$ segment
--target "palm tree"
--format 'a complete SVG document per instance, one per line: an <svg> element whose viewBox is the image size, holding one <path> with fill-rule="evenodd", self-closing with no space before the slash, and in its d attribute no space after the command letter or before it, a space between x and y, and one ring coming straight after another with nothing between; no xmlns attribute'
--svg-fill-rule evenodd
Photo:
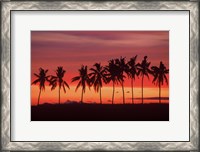
<svg viewBox="0 0 200 152"><path fill-rule="evenodd" d="M117 67L118 71L118 73L117 77L118 81L121 85L122 86L123 100L123 104L125 104L125 100L124 87L124 80L125 76L124 73L128 73L128 67L126 63L125 62L125 58L120 57L120 59L115 59L115 63Z"/></svg>
<svg viewBox="0 0 200 152"><path fill-rule="evenodd" d="M66 92L65 86L66 87L69 89L70 89L70 88L66 81L63 80L63 78L66 72L63 68L62 66L59 66L55 72L56 72L56 76L51 76L50 83L51 87L52 85L51 90L54 90L57 86L58 84L59 88L59 105L60 103L60 91L62 87L64 91L65 94Z"/></svg>
<svg viewBox="0 0 200 152"><path fill-rule="evenodd" d="M136 56L131 58L129 62L127 64L129 67L128 73L127 73L129 78L131 78L131 82L132 94L132 104L134 104L134 98L133 83L134 79L135 81L135 77L137 74L137 68L138 68L136 63L137 55Z"/></svg>
<svg viewBox="0 0 200 152"><path fill-rule="evenodd" d="M154 76L154 78L152 82L156 85L158 85L159 89L159 103L161 103L161 87L164 83L164 79L167 85L168 84L168 80L166 76L166 74L170 73L169 72L169 68L168 70L162 62L161 60L159 67L155 66L153 66L151 67L153 76Z"/></svg>
<svg viewBox="0 0 200 152"><path fill-rule="evenodd" d="M83 94L85 93L87 84L89 87L90 85L89 77L87 71L87 66L82 65L80 69L79 70L79 76L74 77L72 78L72 82L80 80L79 81L75 91L77 91L80 86L82 86L81 102L82 104L83 102Z"/></svg>
<svg viewBox="0 0 200 152"><path fill-rule="evenodd" d="M112 81L113 87L112 100L112 104L114 104L114 98L115 88L115 84L119 83L118 82L118 76L117 78L118 74L118 69L115 63L115 60L113 59L108 61L108 66L105 67L106 71L106 80L107 78L106 83L110 83L108 82Z"/></svg>
<svg viewBox="0 0 200 152"><path fill-rule="evenodd" d="M150 68L149 70L149 66L151 62L148 62L147 60L147 56L144 56L144 58L141 63L137 64L138 68L138 75L141 75L142 77L142 105L143 103L143 86L144 76L148 77L149 79L149 75L147 74L151 73Z"/></svg>
<svg viewBox="0 0 200 152"><path fill-rule="evenodd" d="M47 76L47 74L48 70L44 70L43 68L39 68L39 74L34 73L34 75L38 78L36 80L32 82L32 84L36 84L39 83L39 89L40 89L38 97L38 104L37 105L39 106L40 97L42 89L43 90L45 90L45 82L50 80L47 79L51 76Z"/></svg>
<svg viewBox="0 0 200 152"><path fill-rule="evenodd" d="M106 71L104 67L103 66L102 67L100 63L96 63L92 66L94 66L94 68L90 68L91 72L92 71L89 75L90 77L90 83L91 87L93 85L94 87L94 89L97 93L99 90L100 94L100 103L102 104L101 89L103 85L103 82L106 83L106 77L105 73Z"/></svg>

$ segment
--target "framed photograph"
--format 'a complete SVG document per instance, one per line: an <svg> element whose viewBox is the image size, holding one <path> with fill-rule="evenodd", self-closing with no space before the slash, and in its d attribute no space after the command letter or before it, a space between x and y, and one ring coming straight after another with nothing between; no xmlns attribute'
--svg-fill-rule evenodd
<svg viewBox="0 0 200 152"><path fill-rule="evenodd" d="M158 1L154 2L140 1L108 1L99 3L94 1L81 2L75 1L1 1L1 46L2 50L1 63L1 150L13 151L28 150L38 151L49 150L63 151L70 150L82 151L101 150L112 151L116 150L125 151L153 151L199 151L199 145L199 21L199 1L182 1L172 2Z"/></svg>

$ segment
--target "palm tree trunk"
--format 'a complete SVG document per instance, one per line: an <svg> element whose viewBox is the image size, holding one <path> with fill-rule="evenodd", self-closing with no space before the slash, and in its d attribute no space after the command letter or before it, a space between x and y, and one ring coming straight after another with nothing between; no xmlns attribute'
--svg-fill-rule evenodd
<svg viewBox="0 0 200 152"><path fill-rule="evenodd" d="M133 85L133 79L132 77L131 82L132 94L132 104L134 104L134 98Z"/></svg>
<svg viewBox="0 0 200 152"><path fill-rule="evenodd" d="M123 104L125 104L125 98L124 89L124 85L122 81L122 87L123 99Z"/></svg>
<svg viewBox="0 0 200 152"><path fill-rule="evenodd" d="M40 89L38 99L38 105L39 107L39 103L41 92L41 87Z"/></svg>
<svg viewBox="0 0 200 152"><path fill-rule="evenodd" d="M143 84L144 74L142 77L142 105L143 103Z"/></svg>
<svg viewBox="0 0 200 152"><path fill-rule="evenodd" d="M81 99L81 103L83 103L83 95L84 91L82 87L82 90Z"/></svg>
<svg viewBox="0 0 200 152"><path fill-rule="evenodd" d="M113 89L112 100L112 104L114 104L114 95L115 89L114 80L113 82Z"/></svg>
<svg viewBox="0 0 200 152"><path fill-rule="evenodd" d="M100 89L100 103L102 104L101 92L101 86Z"/></svg>
<svg viewBox="0 0 200 152"><path fill-rule="evenodd" d="M159 81L159 103L161 103L161 86Z"/></svg>
<svg viewBox="0 0 200 152"><path fill-rule="evenodd" d="M60 86L59 88L59 105L60 103Z"/></svg>

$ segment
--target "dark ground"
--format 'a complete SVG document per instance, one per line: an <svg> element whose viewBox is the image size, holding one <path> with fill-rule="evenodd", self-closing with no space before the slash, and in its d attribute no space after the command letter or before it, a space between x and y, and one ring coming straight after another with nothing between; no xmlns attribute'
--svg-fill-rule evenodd
<svg viewBox="0 0 200 152"><path fill-rule="evenodd" d="M103 105L97 104L63 104L59 105L43 104L45 105L36 106L32 106L31 109L31 121L169 121L169 104L134 104L136 105L128 104L113 104L115 105L107 104L101 104Z"/></svg>

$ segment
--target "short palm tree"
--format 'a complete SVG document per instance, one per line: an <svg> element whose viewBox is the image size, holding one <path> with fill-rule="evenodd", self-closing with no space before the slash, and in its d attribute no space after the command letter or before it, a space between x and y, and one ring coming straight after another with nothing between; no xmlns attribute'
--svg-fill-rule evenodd
<svg viewBox="0 0 200 152"><path fill-rule="evenodd" d="M128 72L127 73L128 77L131 79L131 83L132 95L132 104L134 104L134 98L133 83L134 79L135 81L135 77L137 74L137 68L138 68L136 63L137 55L136 56L131 58L127 64L129 68Z"/></svg>
<svg viewBox="0 0 200 152"><path fill-rule="evenodd" d="M32 84L36 84L39 83L39 89L40 89L38 97L38 104L37 105L39 106L40 97L42 89L43 90L45 90L45 82L50 80L47 79L51 76L48 76L47 74L48 70L44 70L43 68L39 68L39 74L34 73L34 75L38 78L36 80L32 82Z"/></svg>
<svg viewBox="0 0 200 152"><path fill-rule="evenodd" d="M129 72L128 71L128 67L125 61L125 58L121 57L119 58L121 59L115 59L115 63L117 67L118 71L118 76L117 74L118 81L121 85L122 86L123 100L123 104L125 104L125 100L124 87L124 78L126 78L125 75L125 73Z"/></svg>
<svg viewBox="0 0 200 152"><path fill-rule="evenodd" d="M79 72L79 76L74 77L72 78L72 82L79 81L75 91L77 91L80 86L82 86L81 102L82 104L83 102L83 94L85 93L87 84L89 87L90 85L89 77L88 75L87 66L82 65L80 69L78 70Z"/></svg>
<svg viewBox="0 0 200 152"><path fill-rule="evenodd" d="M108 83L112 81L113 87L112 100L112 104L114 104L114 98L115 88L115 84L119 83L118 82L118 68L115 63L115 60L113 59L108 61L108 65L105 67L106 71L106 83Z"/></svg>
<svg viewBox="0 0 200 152"><path fill-rule="evenodd" d="M94 88L94 89L96 92L100 92L100 103L102 104L101 89L103 85L103 83L106 83L106 71L104 67L103 66L102 67L100 63L96 63L92 66L94 66L94 68L90 68L91 73L89 74L90 78L90 83L91 87L93 84Z"/></svg>
<svg viewBox="0 0 200 152"><path fill-rule="evenodd" d="M148 77L149 79L149 75L147 74L151 73L151 69L150 71L149 67L151 63L147 61L147 56L144 56L144 58L141 63L137 64L138 70L138 75L141 75L142 79L142 105L144 103L143 100L143 88L144 76Z"/></svg>
<svg viewBox="0 0 200 152"><path fill-rule="evenodd" d="M161 87L164 83L164 79L167 85L168 84L168 80L166 74L170 73L169 72L169 68L168 70L162 62L161 60L159 67L155 66L153 66L151 67L153 76L154 76L154 78L152 82L159 87L159 103L161 103Z"/></svg>
<svg viewBox="0 0 200 152"><path fill-rule="evenodd" d="M60 66L58 68L57 66L56 75L57 76L51 76L50 82L51 90L54 90L58 85L59 95L59 105L60 103L60 91L62 87L64 91L65 94L66 92L65 86L66 87L69 89L70 89L70 88L66 81L64 80L63 79L66 72L63 68L64 67Z"/></svg>

